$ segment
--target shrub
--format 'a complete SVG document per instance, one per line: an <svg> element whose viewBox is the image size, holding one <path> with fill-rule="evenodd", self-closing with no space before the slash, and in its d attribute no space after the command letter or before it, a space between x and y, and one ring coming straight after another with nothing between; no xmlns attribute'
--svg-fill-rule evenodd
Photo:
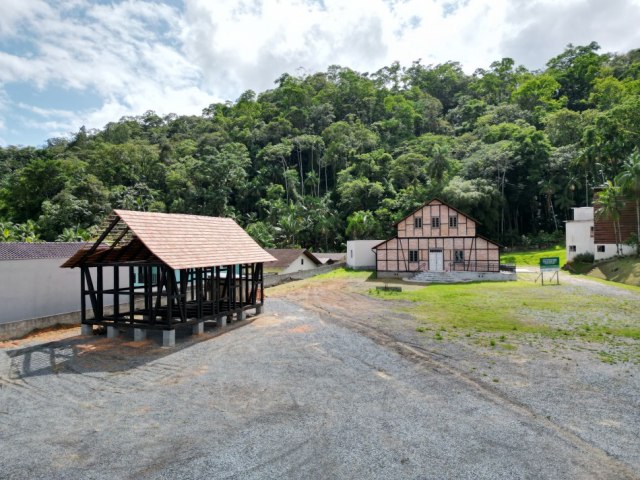
<svg viewBox="0 0 640 480"><path fill-rule="evenodd" d="M590 252L585 252L587 253L582 253L578 254L573 258L573 262L582 263L593 263L594 261L594 254Z"/></svg>

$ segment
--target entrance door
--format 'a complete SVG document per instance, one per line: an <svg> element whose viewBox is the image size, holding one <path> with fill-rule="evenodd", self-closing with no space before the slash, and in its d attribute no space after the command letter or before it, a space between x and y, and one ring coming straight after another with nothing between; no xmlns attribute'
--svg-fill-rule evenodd
<svg viewBox="0 0 640 480"><path fill-rule="evenodd" d="M443 253L442 249L434 249L429 251L429 271L444 271L444 266Z"/></svg>

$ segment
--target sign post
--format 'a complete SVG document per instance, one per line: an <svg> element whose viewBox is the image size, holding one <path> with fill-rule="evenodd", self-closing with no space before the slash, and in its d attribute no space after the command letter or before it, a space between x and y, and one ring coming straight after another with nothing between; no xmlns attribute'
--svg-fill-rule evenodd
<svg viewBox="0 0 640 480"><path fill-rule="evenodd" d="M551 277L549 278L549 282L552 282L555 275L557 285L559 285L559 277L560 261L559 257L542 257L539 262L540 270L540 274L536 280L540 277L542 281L542 285L544 285L544 273L547 272L547 273L551 272Z"/></svg>

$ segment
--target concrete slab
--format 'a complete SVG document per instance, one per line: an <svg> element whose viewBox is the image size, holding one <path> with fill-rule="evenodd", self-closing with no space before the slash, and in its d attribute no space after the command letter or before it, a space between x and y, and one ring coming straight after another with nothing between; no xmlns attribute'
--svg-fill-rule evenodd
<svg viewBox="0 0 640 480"><path fill-rule="evenodd" d="M117 338L119 334L119 330L116 327L112 326L108 326L107 329L107 338Z"/></svg>
<svg viewBox="0 0 640 480"><path fill-rule="evenodd" d="M144 329L134 328L134 341L144 341L147 337L147 331Z"/></svg>
<svg viewBox="0 0 640 480"><path fill-rule="evenodd" d="M171 347L175 346L175 330L165 330L163 331L163 335L162 346L165 347Z"/></svg>

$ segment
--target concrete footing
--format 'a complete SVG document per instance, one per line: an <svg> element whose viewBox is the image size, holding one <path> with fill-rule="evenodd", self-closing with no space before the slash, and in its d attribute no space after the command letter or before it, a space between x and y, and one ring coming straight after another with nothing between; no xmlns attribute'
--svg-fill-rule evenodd
<svg viewBox="0 0 640 480"><path fill-rule="evenodd" d="M147 336L147 332L145 329L135 328L134 329L133 333L134 335L134 341L143 341L145 340Z"/></svg>
<svg viewBox="0 0 640 480"><path fill-rule="evenodd" d="M165 330L161 333L163 333L162 342L162 346L165 347L171 347L175 346L175 330Z"/></svg>
<svg viewBox="0 0 640 480"><path fill-rule="evenodd" d="M223 316L218 318L218 326L221 327L225 327L227 324L227 317L225 316Z"/></svg>
<svg viewBox="0 0 640 480"><path fill-rule="evenodd" d="M192 333L194 335L200 335L204 333L204 324L203 322L199 322L193 326Z"/></svg>
<svg viewBox="0 0 640 480"><path fill-rule="evenodd" d="M112 326L107 326L107 338L117 338L119 334L119 331L116 327Z"/></svg>
<svg viewBox="0 0 640 480"><path fill-rule="evenodd" d="M261 314L263 312L263 308L261 304L260 306L257 306L255 310L256 314L257 315Z"/></svg>
<svg viewBox="0 0 640 480"><path fill-rule="evenodd" d="M82 324L81 327L81 335L87 336L93 334L93 325L87 324Z"/></svg>
<svg viewBox="0 0 640 480"><path fill-rule="evenodd" d="M241 321L246 319L246 312L243 310L244 311L240 311L237 315L238 320Z"/></svg>

